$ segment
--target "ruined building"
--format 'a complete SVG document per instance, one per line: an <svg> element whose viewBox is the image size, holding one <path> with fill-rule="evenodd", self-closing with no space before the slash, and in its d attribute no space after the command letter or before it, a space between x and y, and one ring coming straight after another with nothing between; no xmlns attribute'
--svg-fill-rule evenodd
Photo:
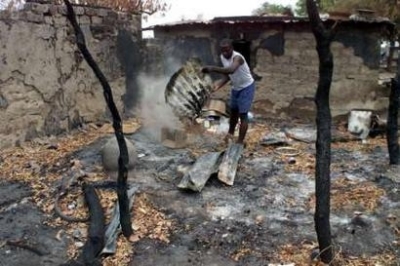
<svg viewBox="0 0 400 266"><path fill-rule="evenodd" d="M308 18L299 18L287 16L277 17L249 16L251 17L226 17L216 18L210 21L197 21L181 22L154 26L147 29L153 30L155 39L148 42L162 43L162 51L158 51L166 58L166 55L178 62L184 61L190 56L201 58L205 64L220 64L218 56L218 41L223 38L230 38L234 40L234 48L245 56L257 80L257 89L254 110L258 112L268 112L279 115L287 114L309 116L313 120L315 105L313 101L318 79L318 67L319 63L315 39L310 29ZM325 19L325 24L329 27L336 23L337 33L331 47L334 58L334 66L333 81L331 89L331 106L333 115L344 114L353 108L382 109L387 107L388 101L389 89L378 85L378 81L380 70L380 40L387 37L393 29L393 24L385 19L363 19L353 16L349 18L332 18ZM164 63L164 69L168 72L169 63L167 59Z"/></svg>
<svg viewBox="0 0 400 266"><path fill-rule="evenodd" d="M315 116L313 99L318 79L318 59L313 36L307 18L283 17L246 17L216 18L210 21L182 22L151 27L155 35L154 39L141 40L141 17L97 7L74 6L77 18L85 35L88 47L109 81L113 91L114 98L121 112L132 109L138 97L137 75L142 72L155 76L169 77L189 57L199 57L204 64L219 64L218 53L219 39L228 37L235 40L235 48L245 56L257 80L257 88L254 112L261 114ZM60 134L76 127L83 123L100 121L109 117L101 86L93 72L84 60L76 45L74 32L66 17L66 8L62 5L56 5L43 1L39 3L26 3L22 9L11 12L0 11L0 120L0 147L12 146L21 141L31 140L37 137ZM331 95L332 115L347 113L352 108L382 109L387 107L389 90L378 85L380 55L379 50L379 40L393 30L393 24L386 20L365 20L343 19L337 25L338 34L332 44L335 65ZM324 21L328 26L337 21L331 18ZM166 87L159 86L161 95ZM227 95L226 91L220 91L222 97Z"/></svg>

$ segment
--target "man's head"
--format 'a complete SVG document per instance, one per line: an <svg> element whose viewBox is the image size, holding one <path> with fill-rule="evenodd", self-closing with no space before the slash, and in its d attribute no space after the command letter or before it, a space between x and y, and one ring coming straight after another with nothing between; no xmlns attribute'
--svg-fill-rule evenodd
<svg viewBox="0 0 400 266"><path fill-rule="evenodd" d="M232 41L229 39L222 39L220 43L220 49L222 54L224 58L229 59L232 57L233 52L233 48Z"/></svg>

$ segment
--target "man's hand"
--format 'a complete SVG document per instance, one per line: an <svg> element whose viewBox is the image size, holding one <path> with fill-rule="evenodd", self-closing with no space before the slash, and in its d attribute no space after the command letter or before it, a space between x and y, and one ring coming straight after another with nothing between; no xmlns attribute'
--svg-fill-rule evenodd
<svg viewBox="0 0 400 266"><path fill-rule="evenodd" d="M204 66L203 68L202 66L201 72L204 73L210 73L212 71L212 67L208 66Z"/></svg>
<svg viewBox="0 0 400 266"><path fill-rule="evenodd" d="M220 85L218 81L216 82L214 82L212 86L212 93L217 91L218 89L219 91Z"/></svg>

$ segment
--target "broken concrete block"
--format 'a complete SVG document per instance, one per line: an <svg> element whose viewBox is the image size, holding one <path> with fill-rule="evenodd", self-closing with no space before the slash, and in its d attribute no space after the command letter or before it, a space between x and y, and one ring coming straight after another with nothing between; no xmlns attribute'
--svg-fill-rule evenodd
<svg viewBox="0 0 400 266"><path fill-rule="evenodd" d="M231 186L233 185L237 170L238 163L241 157L244 148L243 144L233 143L235 144L230 144L228 148L225 152L221 163L219 167L218 178L220 181L226 184Z"/></svg>
<svg viewBox="0 0 400 266"><path fill-rule="evenodd" d="M195 163L192 167L184 176L181 181L178 185L179 188L184 189L189 189L194 191L199 192L203 189L206 183L213 173L214 174L218 172L218 167L222 152L212 152L203 155L197 159Z"/></svg>
<svg viewBox="0 0 400 266"><path fill-rule="evenodd" d="M117 140L115 136L112 136L101 149L102 163L105 170L105 171L109 172L113 172L118 171L118 161L120 153L118 144ZM134 167L137 160L137 155L136 150L133 144L129 140L125 138L129 156L128 170L130 170Z"/></svg>
<svg viewBox="0 0 400 266"><path fill-rule="evenodd" d="M187 135L185 131L163 127L161 130L161 143L165 146L171 148L179 149L180 148L184 148L186 145L187 139Z"/></svg>

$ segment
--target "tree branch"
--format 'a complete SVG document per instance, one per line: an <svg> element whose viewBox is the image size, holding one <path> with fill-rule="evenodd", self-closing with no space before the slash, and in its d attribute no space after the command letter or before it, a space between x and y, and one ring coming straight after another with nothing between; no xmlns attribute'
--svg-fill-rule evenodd
<svg viewBox="0 0 400 266"><path fill-rule="evenodd" d="M117 188L118 200L121 212L120 213L120 221L123 233L125 237L129 237L133 232L131 225L129 202L127 194L127 178L129 157L127 147L122 129L122 121L117 108L114 102L111 88L107 80L90 53L86 46L84 34L79 26L72 6L68 0L63 0L67 7L67 17L73 27L75 32L77 45L86 61L92 69L94 73L99 80L103 88L103 94L113 119L113 127L120 151L120 155L118 161L119 166L117 184Z"/></svg>

